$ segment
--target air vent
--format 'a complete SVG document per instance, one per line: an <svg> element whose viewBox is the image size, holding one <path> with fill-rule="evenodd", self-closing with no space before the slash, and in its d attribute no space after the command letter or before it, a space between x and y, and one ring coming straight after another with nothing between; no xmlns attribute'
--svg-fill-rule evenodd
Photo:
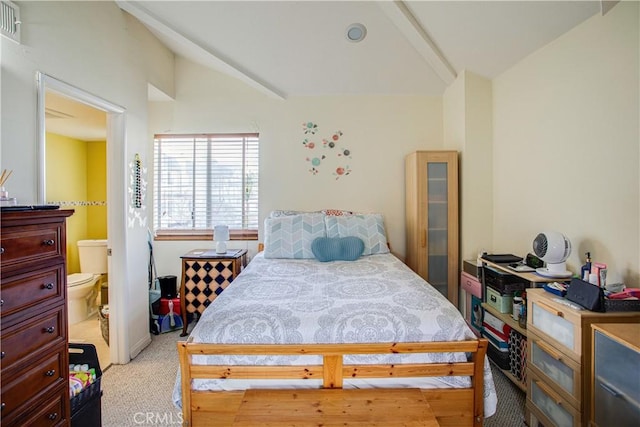
<svg viewBox="0 0 640 427"><path fill-rule="evenodd" d="M0 0L0 34L20 44L20 14L18 6L7 0Z"/></svg>

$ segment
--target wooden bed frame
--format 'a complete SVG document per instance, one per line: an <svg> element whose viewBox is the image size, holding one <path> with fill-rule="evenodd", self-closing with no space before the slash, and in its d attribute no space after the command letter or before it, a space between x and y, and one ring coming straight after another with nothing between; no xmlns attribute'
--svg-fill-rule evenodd
<svg viewBox="0 0 640 427"><path fill-rule="evenodd" d="M478 427L483 425L484 411L483 393L484 363L488 340L484 339L455 342L331 344L209 344L193 343L190 339L176 343L180 360L183 425L191 427L212 426L232 426L245 391L198 391L191 388L192 379L228 378L237 379L322 379L323 388L334 389L342 388L344 378L433 377L452 376L471 376L471 388L421 389L423 394L441 426ZM343 365L343 356L353 354L425 353L433 352L471 352L470 362L381 365ZM322 365L273 366L199 365L191 363L193 356L206 355L322 355ZM385 394L385 388L373 389ZM310 412L311 420L314 412Z"/></svg>

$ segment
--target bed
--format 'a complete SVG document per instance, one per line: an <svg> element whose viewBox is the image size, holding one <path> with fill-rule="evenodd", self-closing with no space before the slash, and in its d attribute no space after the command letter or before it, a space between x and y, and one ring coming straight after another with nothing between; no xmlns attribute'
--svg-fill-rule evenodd
<svg viewBox="0 0 640 427"><path fill-rule="evenodd" d="M266 227L265 251L258 253L238 277L204 312L187 340L177 343L180 365L173 396L174 403L181 408L185 425L232 425L246 389L261 388L371 388L384 393L385 389L407 387L420 389L442 426L481 426L485 417L494 414L497 400L493 381L486 356L487 341L476 337L455 307L436 290L389 252L385 241L367 240L365 251L370 253L349 261L320 262L314 257L284 257L267 249L278 245L268 231L270 223ZM299 245L283 250L298 253L304 252ZM308 241L318 238L312 233L302 239Z"/></svg>

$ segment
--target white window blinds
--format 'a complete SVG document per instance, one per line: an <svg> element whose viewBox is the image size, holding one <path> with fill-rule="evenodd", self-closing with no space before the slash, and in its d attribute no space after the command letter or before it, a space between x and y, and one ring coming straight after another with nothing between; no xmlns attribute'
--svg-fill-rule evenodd
<svg viewBox="0 0 640 427"><path fill-rule="evenodd" d="M228 225L231 230L258 230L258 190L259 138L258 134L222 134L166 135L155 135L154 142L154 208L155 228L162 230L200 230L211 229L216 225Z"/></svg>

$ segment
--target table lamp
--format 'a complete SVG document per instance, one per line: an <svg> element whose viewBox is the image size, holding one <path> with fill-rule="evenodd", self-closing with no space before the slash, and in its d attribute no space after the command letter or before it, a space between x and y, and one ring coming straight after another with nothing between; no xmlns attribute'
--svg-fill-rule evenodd
<svg viewBox="0 0 640 427"><path fill-rule="evenodd" d="M228 241L230 237L229 232L229 227L225 225L218 225L214 227L214 234L213 239L216 243L216 253L221 254L227 252L227 248L226 241Z"/></svg>

